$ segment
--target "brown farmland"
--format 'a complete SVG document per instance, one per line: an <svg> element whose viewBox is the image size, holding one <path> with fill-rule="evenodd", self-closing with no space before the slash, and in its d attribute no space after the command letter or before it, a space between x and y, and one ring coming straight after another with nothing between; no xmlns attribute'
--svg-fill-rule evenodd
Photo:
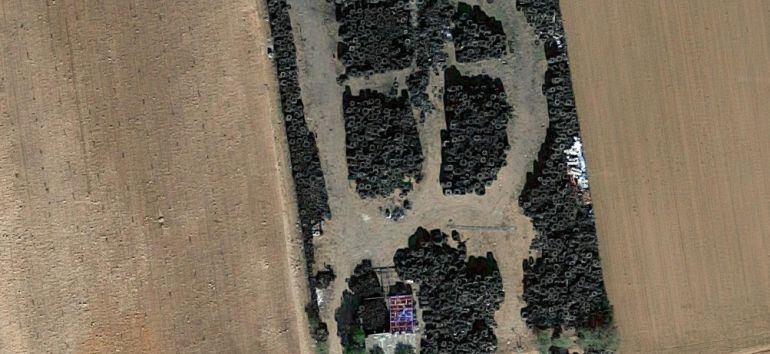
<svg viewBox="0 0 770 354"><path fill-rule="evenodd" d="M666 353L725 353L770 345L770 132L770 3L759 1L606 1L562 1L577 102L592 178L593 197L607 286L621 334L621 352Z"/></svg>
<svg viewBox="0 0 770 354"><path fill-rule="evenodd" d="M304 317L296 312L302 281L297 256L290 254L292 206L282 198L289 189L286 171L276 163L283 155L273 67L264 53L268 29L262 1L101 1L7 0L0 3L0 250L0 353L74 352L249 353L307 353Z"/></svg>

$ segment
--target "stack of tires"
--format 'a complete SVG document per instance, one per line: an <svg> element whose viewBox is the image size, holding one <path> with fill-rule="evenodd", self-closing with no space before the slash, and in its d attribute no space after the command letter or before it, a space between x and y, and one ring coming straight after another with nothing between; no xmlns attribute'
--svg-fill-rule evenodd
<svg viewBox="0 0 770 354"><path fill-rule="evenodd" d="M447 243L449 236L439 230L428 231L419 227L409 240L409 247L397 250L394 260L399 277L406 280L412 280L419 284L418 299L424 323L424 334L420 344L422 353L491 353L497 350L497 339L494 333L496 325L494 314L499 308L504 299L502 280L494 256L489 252L486 257L466 257L466 245L461 241L456 248ZM453 231L452 239L460 240L460 235Z"/></svg>
<svg viewBox="0 0 770 354"><path fill-rule="evenodd" d="M447 129L441 131L442 149L442 158L440 180L445 195L457 195L471 193L482 195L495 179L500 168L506 165L506 154L510 147L507 135L507 125L512 116L512 109L508 103L502 81L485 75L473 76L464 76L455 67L450 67L445 72L444 106Z"/></svg>
<svg viewBox="0 0 770 354"><path fill-rule="evenodd" d="M494 58L499 58L506 54L506 36L501 22L487 15L478 5L471 7L470 5L460 2L456 13L452 18L454 24L454 28L452 32L456 55L456 60L463 63L474 62Z"/></svg>
<svg viewBox="0 0 770 354"><path fill-rule="evenodd" d="M325 181L321 167L314 134L308 129L304 115L304 108L301 96L296 63L296 52L288 9L289 7L285 0L267 0L271 31L274 47L274 57L277 73L283 120L288 142L293 181L298 205L308 279L310 289L315 289L315 279L313 275L314 261L313 228L331 215ZM315 339L324 342L329 334L325 324L319 320L317 300L315 291L309 291L310 298L306 309L312 323L318 323L311 331Z"/></svg>
<svg viewBox="0 0 770 354"><path fill-rule="evenodd" d="M369 89L362 90L358 95L352 95L350 87L346 87L343 97L343 107L346 135L346 152L349 179L356 181L356 190L362 198L387 197L393 194L398 188L404 196L412 189L412 182L419 182L421 178L423 155L415 120L408 102L407 90L402 90L401 95L395 98Z"/></svg>
<svg viewBox="0 0 770 354"><path fill-rule="evenodd" d="M527 215L532 218L537 235L530 247L541 255L524 261L524 299L528 305L521 311L530 325L540 328L593 328L608 325L611 320L611 310L604 287L592 207L569 182L566 151L580 134L564 34L558 0L519 0L516 7L522 11L544 45L548 65L543 90L548 102L549 122L546 137L519 199L519 203Z"/></svg>

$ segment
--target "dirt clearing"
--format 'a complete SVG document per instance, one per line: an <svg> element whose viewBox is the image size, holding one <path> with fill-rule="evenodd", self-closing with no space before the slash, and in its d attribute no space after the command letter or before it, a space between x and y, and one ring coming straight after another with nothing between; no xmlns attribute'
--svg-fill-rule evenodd
<svg viewBox="0 0 770 354"><path fill-rule="evenodd" d="M98 3L51 1L5 1L0 4L0 265L0 352L204 352L295 353L308 351L303 314L296 311L304 281L297 256L287 257L287 250L300 249L285 231L294 208L282 200L288 189L288 176L276 162L283 156L281 123L278 117L274 69L264 53L268 30L262 1L110 1Z"/></svg>
<svg viewBox="0 0 770 354"><path fill-rule="evenodd" d="M606 284L621 334L621 352L724 353L770 343L770 184L766 183L770 172L770 72L770 3L758 1L725 2L721 1L562 1L577 102L589 167Z"/></svg>

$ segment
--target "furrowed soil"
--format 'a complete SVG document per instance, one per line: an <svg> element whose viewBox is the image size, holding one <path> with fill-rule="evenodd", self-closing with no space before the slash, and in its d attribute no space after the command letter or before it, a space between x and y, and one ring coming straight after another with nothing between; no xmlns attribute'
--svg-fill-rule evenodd
<svg viewBox="0 0 770 354"><path fill-rule="evenodd" d="M621 335L621 352L666 353L722 353L766 350L770 340L770 185L767 181L770 174L770 34L770 3L758 1L606 1L562 2L577 103L591 173L592 191L607 289Z"/></svg>
<svg viewBox="0 0 770 354"><path fill-rule="evenodd" d="M0 2L0 242L0 353L31 352L301 353L309 350L302 309L304 283L291 205L290 180L284 168L285 154L279 117L274 69L264 50L269 33L262 1L100 1L18 1Z"/></svg>

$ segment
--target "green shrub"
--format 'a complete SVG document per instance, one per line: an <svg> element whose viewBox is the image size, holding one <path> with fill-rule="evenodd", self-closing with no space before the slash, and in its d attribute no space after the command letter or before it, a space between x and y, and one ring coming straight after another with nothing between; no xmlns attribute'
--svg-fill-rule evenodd
<svg viewBox="0 0 770 354"><path fill-rule="evenodd" d="M398 343L395 349L394 353L397 354L414 354L416 353L415 348L410 345L403 343Z"/></svg>
<svg viewBox="0 0 770 354"><path fill-rule="evenodd" d="M585 350L591 349L605 351L617 351L619 343L619 335L616 328L610 325L606 327L591 329L580 329L578 332L578 345Z"/></svg>
<svg viewBox="0 0 770 354"><path fill-rule="evenodd" d="M566 349L570 347L574 344L573 340L569 337L563 335L557 338L552 338L551 342L553 346L563 349Z"/></svg>
<svg viewBox="0 0 770 354"><path fill-rule="evenodd" d="M315 353L318 354L328 354L329 352L328 342L324 341L322 342L316 342L315 349Z"/></svg>
<svg viewBox="0 0 770 354"><path fill-rule="evenodd" d="M354 325L351 329L351 333L350 342L345 346L343 350L344 354L366 354L365 344L365 340L366 336L365 333L360 325Z"/></svg>
<svg viewBox="0 0 770 354"><path fill-rule="evenodd" d="M548 354L551 346L552 345L551 340L551 330L539 330L536 334L537 339L538 349L541 354Z"/></svg>

